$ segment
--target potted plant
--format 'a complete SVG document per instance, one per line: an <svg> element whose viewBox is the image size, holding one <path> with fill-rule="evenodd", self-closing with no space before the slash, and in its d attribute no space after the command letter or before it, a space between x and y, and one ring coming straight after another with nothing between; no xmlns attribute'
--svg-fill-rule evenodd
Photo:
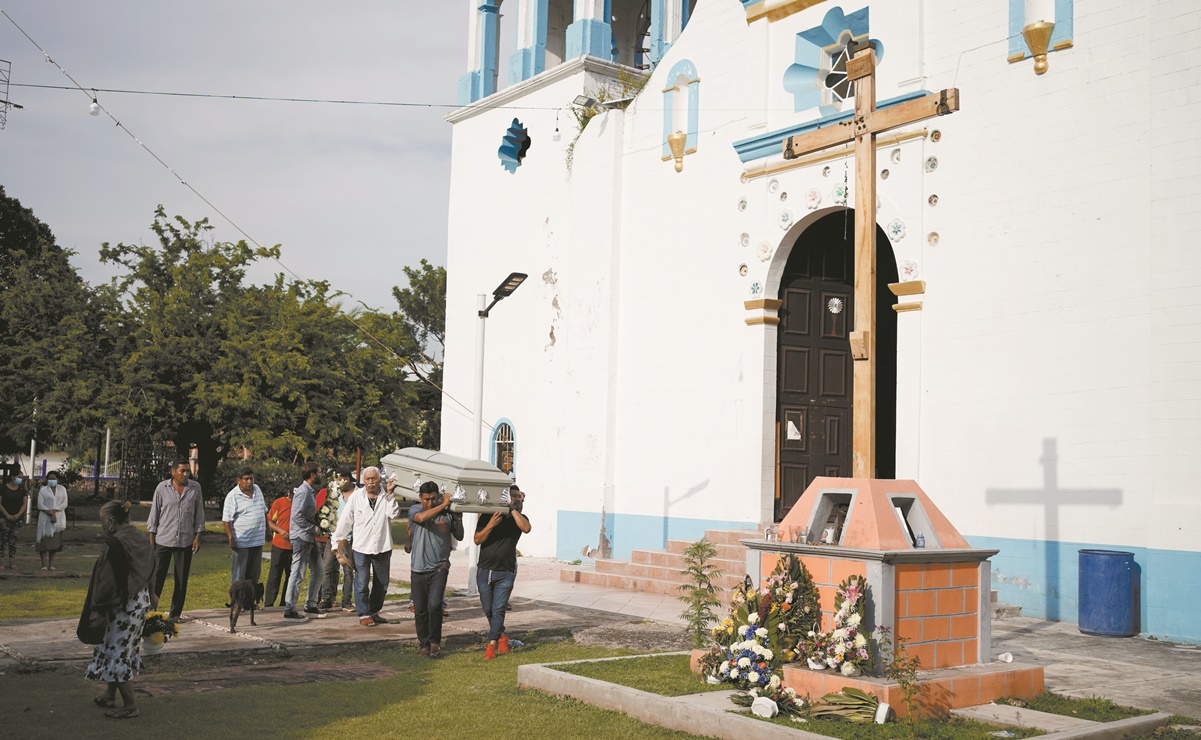
<svg viewBox="0 0 1201 740"><path fill-rule="evenodd" d="M178 636L179 632L178 625L168 619L165 613L156 611L147 613L142 633L142 648L145 653L152 654L159 652L166 642Z"/></svg>

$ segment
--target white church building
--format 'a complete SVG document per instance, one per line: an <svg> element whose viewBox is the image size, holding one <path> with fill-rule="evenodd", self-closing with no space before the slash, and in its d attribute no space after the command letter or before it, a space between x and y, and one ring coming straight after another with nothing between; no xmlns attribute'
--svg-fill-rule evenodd
<svg viewBox="0 0 1201 740"><path fill-rule="evenodd" d="M914 479L975 547L994 548L992 588L1030 616L1076 621L1079 549L1131 551L1140 569L1137 608L1142 633L1201 642L1201 248L1193 241L1201 210L1201 9L1193 0L899 0L471 0L468 64L454 112L442 450L471 458L479 294L489 294L513 271L530 278L487 317L482 408L484 455L511 471L525 492L534 531L520 542L522 553L588 562L724 529L777 523L815 475L851 476L851 357L847 324L853 314L856 164L851 145L785 158L787 137L853 123L855 90L846 71L848 41L875 48L875 104L880 111L944 89L958 89L959 111L892 129L876 140L877 299L876 478ZM1041 75L1022 30L1037 21L1054 22Z"/></svg>

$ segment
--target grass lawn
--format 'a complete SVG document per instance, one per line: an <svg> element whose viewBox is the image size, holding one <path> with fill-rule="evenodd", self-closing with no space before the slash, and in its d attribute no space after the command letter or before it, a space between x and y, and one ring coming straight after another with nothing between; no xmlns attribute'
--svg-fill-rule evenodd
<svg viewBox="0 0 1201 740"><path fill-rule="evenodd" d="M1086 720L1100 722L1109 722L1148 714L1152 712L1119 705L1109 699L1100 697L1076 698L1057 694L1048 691L1029 699L1004 698L998 699L996 703L1009 705L1059 715L1075 717Z"/></svg>
<svg viewBox="0 0 1201 740"><path fill-rule="evenodd" d="M596 679L664 696L676 696L731 689L729 684L709 685L699 676L689 670L689 655L665 655L610 661L553 666L555 670Z"/></svg>
<svg viewBox="0 0 1201 740"><path fill-rule="evenodd" d="M580 646L572 642L545 643L532 633L526 648L492 661L482 661L482 644L467 651L454 647L438 662L417 655L414 648L349 648L328 661L346 665L368 662L382 664L397 671L393 678L355 682L252 686L202 693L189 693L138 699L141 717L120 723L106 718L90 704L100 685L82 679L82 669L62 669L1 678L6 705L5 736L24 738L163 737L293 737L330 738L390 737L417 734L424 737L554 738L684 738L690 736L646 725L621 714L534 691L517 690L516 665L612 656L618 651ZM164 677L184 675L191 671L238 664L215 658L210 661L164 662L134 682L152 681L158 670Z"/></svg>
<svg viewBox="0 0 1201 740"><path fill-rule="evenodd" d="M947 720L920 720L910 723L903 720L880 725L872 724L857 724L838 719L809 719L802 724L783 716L766 721L844 740L997 740L992 734L998 731L998 727L959 718L951 718ZM1046 734L1038 730L1014 728L1006 728L1017 738L1026 738Z"/></svg>
<svg viewBox="0 0 1201 740"><path fill-rule="evenodd" d="M79 576L75 578L7 578L0 581L0 620L39 618L76 618L85 599L91 571L99 549L100 529L97 523L80 523L64 532L64 550L55 557L55 564L60 572ZM185 609L222 608L228 600L230 557L228 543L220 524L209 523L202 538L200 551L193 556ZM38 569L37 554L31 546L19 549L16 564L21 571L32 572ZM169 606L173 586L172 576L169 572L162 594L163 607ZM266 581L268 563L264 560L261 581ZM309 577L305 576L300 593L304 595ZM263 551L269 555L271 548L268 544Z"/></svg>

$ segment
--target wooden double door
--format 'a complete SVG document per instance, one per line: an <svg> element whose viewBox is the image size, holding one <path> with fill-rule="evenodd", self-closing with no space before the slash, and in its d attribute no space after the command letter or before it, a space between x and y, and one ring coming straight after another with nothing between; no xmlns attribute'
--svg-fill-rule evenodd
<svg viewBox="0 0 1201 740"><path fill-rule="evenodd" d="M853 433L853 363L848 336L854 327L854 218L852 212L838 212L818 220L801 235L790 256L780 283L780 322L777 331L777 488L775 508L776 520L781 520L816 476L847 477L852 475ZM895 464L896 313L890 308L895 301L886 283L897 281L895 263L887 238L878 230L878 277L882 290L877 297L877 434L878 468L874 477L893 477Z"/></svg>

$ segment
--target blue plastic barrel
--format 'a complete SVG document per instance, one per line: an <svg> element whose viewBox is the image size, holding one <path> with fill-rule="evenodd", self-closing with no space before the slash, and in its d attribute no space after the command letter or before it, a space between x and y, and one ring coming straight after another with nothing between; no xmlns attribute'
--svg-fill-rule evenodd
<svg viewBox="0 0 1201 740"><path fill-rule="evenodd" d="M1079 583L1078 587L1079 609L1079 630L1085 634L1105 636L1132 636L1137 634L1135 607L1135 587L1136 569L1133 552L1086 549L1079 551Z"/></svg>

